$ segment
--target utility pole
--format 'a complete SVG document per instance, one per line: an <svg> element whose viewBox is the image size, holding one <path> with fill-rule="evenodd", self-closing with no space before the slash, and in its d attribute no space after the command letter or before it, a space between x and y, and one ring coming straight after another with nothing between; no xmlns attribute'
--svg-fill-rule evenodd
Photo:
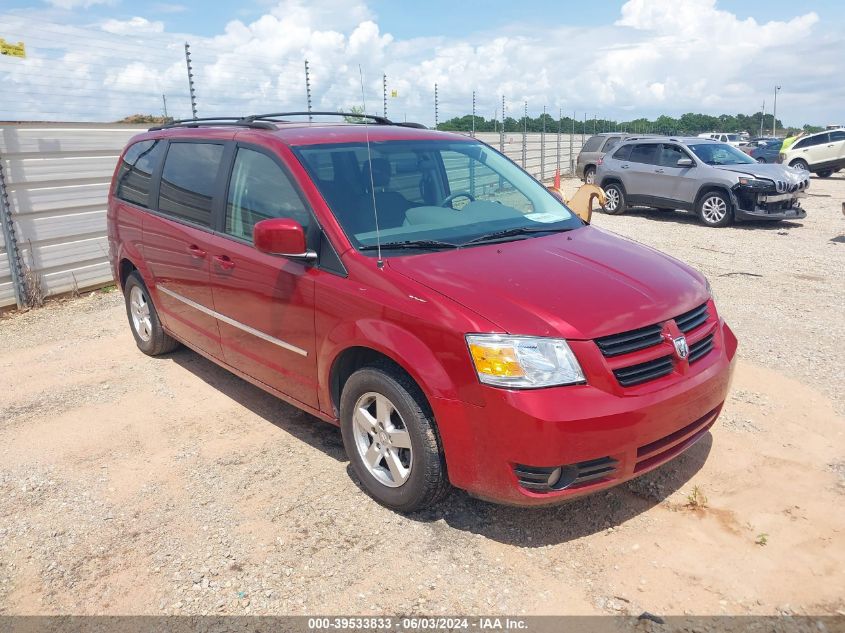
<svg viewBox="0 0 845 633"><path fill-rule="evenodd" d="M575 121L576 113L574 110L573 113L571 131L569 146L570 175L574 175L574 147L575 125Z"/></svg>
<svg viewBox="0 0 845 633"><path fill-rule="evenodd" d="M309 123L313 121L313 118L311 114L312 110L312 102L310 82L309 63L307 59L304 62L305 75L306 95L308 117Z"/></svg>
<svg viewBox="0 0 845 633"><path fill-rule="evenodd" d="M500 152L504 153L505 137L505 97L503 94L502 99L501 119L500 142Z"/></svg>
<svg viewBox="0 0 845 633"><path fill-rule="evenodd" d="M190 44L186 41L184 46L189 87L189 92L192 114L192 119L197 119L196 94L194 84L194 76L192 71L192 67L190 49Z"/></svg>
<svg viewBox="0 0 845 633"><path fill-rule="evenodd" d="M585 142L585 135L587 120L587 114L585 111L584 116L584 118L582 127L581 142L582 148Z"/></svg>
<svg viewBox="0 0 845 633"><path fill-rule="evenodd" d="M439 118L438 105L438 87L436 83L434 85L434 104L435 126L435 130L439 129L438 128L439 123L438 116Z"/></svg>
<svg viewBox="0 0 845 633"><path fill-rule="evenodd" d="M542 120L541 133L541 157L540 178L541 183L545 177L545 146L546 124L546 105L543 108Z"/></svg>
<svg viewBox="0 0 845 633"><path fill-rule="evenodd" d="M594 113L594 135L596 134L597 130L597 114Z"/></svg>
<svg viewBox="0 0 845 633"><path fill-rule="evenodd" d="M762 137L764 132L763 131L764 122L765 114L765 101L764 99L762 106L761 112L760 133L760 137Z"/></svg>
<svg viewBox="0 0 845 633"><path fill-rule="evenodd" d="M387 119L387 81L386 74L383 74L383 116Z"/></svg>
<svg viewBox="0 0 845 633"><path fill-rule="evenodd" d="M166 120L168 117L167 105L166 96L165 94L162 94L163 110L163 115Z"/></svg>
<svg viewBox="0 0 845 633"><path fill-rule="evenodd" d="M775 137L776 135L776 128L777 124L776 117L777 99L777 95L782 86L776 85L774 88L774 94L773 115L772 136Z"/></svg>
<svg viewBox="0 0 845 633"><path fill-rule="evenodd" d="M472 93L472 122L471 135L474 139L475 135L475 128L476 106L476 93L474 90Z"/></svg>
<svg viewBox="0 0 845 633"><path fill-rule="evenodd" d="M557 158L556 162L557 172L559 174L561 163L561 143L562 121L562 108L559 108L559 122L557 136L557 147L556 154Z"/></svg>
<svg viewBox="0 0 845 633"><path fill-rule="evenodd" d="M523 130L522 141L522 168L525 169L527 160L527 121L528 117L527 108L527 101L525 101L524 104Z"/></svg>

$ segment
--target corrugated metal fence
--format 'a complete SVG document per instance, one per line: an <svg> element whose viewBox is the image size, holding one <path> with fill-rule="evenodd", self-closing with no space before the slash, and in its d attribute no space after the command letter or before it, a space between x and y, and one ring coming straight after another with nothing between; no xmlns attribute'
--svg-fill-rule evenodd
<svg viewBox="0 0 845 633"><path fill-rule="evenodd" d="M147 127L109 124L0 124L0 161L17 249L9 248L0 233L0 307L14 305L16 301L12 267L15 249L28 284L38 284L34 294L48 296L96 287L112 282L106 234L107 191L118 156L129 138ZM518 132L507 132L504 141L505 153L537 178L549 182L558 166L565 174L580 147L580 138L548 133L543 140L540 134L523 135ZM501 139L498 133L479 133L476 137L499 149ZM560 160L557 152L559 142Z"/></svg>
<svg viewBox="0 0 845 633"><path fill-rule="evenodd" d="M44 297L103 285L111 281L105 221L109 183L118 157L127 140L146 126L82 124L13 124L0 126L0 153L8 202L21 265L30 271L30 280L36 280ZM3 249L0 253L0 307L15 304L10 255L3 240Z"/></svg>

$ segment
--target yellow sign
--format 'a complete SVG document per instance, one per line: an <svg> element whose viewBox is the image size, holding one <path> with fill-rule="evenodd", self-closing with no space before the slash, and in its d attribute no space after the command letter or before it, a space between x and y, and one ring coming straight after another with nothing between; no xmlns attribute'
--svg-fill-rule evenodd
<svg viewBox="0 0 845 633"><path fill-rule="evenodd" d="M392 90L390 96L393 98L397 98L398 96L398 91L396 90Z"/></svg>
<svg viewBox="0 0 845 633"><path fill-rule="evenodd" d="M16 44L8 43L2 38L0 38L0 54L14 57L25 58L26 56L25 46L23 42L19 42Z"/></svg>

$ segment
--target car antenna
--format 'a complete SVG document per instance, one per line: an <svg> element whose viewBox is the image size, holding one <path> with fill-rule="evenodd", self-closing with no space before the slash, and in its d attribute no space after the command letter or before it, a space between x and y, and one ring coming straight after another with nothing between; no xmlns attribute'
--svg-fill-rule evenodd
<svg viewBox="0 0 845 633"><path fill-rule="evenodd" d="M365 135L367 148L368 166L375 223L377 254L377 268L382 269L384 265L381 252L379 223L374 185L371 150L369 136L367 118L364 116ZM359 73L362 97L362 105L364 113L366 113L366 104L362 69L359 63Z"/></svg>

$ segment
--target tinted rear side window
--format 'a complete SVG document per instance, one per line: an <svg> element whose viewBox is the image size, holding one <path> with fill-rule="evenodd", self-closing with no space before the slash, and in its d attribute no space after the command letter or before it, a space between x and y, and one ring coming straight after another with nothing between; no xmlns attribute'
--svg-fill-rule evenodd
<svg viewBox="0 0 845 633"><path fill-rule="evenodd" d="M210 226L213 198L224 147L218 144L177 142L170 145L162 173L159 198L159 210L164 213L205 226Z"/></svg>
<svg viewBox="0 0 845 633"><path fill-rule="evenodd" d="M624 145L617 150L613 155L613 158L619 160L628 160L630 156L632 145Z"/></svg>
<svg viewBox="0 0 845 633"><path fill-rule="evenodd" d="M845 140L845 130L838 130L830 132L829 137L831 142L841 141Z"/></svg>
<svg viewBox="0 0 845 633"><path fill-rule="evenodd" d="M124 154L118 174L114 195L123 200L147 208L151 208L151 202L149 198L152 177L163 155L165 143L159 140L149 140L135 143Z"/></svg>
<svg viewBox="0 0 845 633"><path fill-rule="evenodd" d="M629 159L630 161L635 162L652 164L656 164L657 144L641 144L633 146Z"/></svg>
<svg viewBox="0 0 845 633"><path fill-rule="evenodd" d="M593 152L598 151L600 147L604 140L604 137L598 136L592 136L587 140L582 149L582 152Z"/></svg>
<svg viewBox="0 0 845 633"><path fill-rule="evenodd" d="M602 149L603 152L608 152L617 145L620 141L622 137L608 137L608 138Z"/></svg>

